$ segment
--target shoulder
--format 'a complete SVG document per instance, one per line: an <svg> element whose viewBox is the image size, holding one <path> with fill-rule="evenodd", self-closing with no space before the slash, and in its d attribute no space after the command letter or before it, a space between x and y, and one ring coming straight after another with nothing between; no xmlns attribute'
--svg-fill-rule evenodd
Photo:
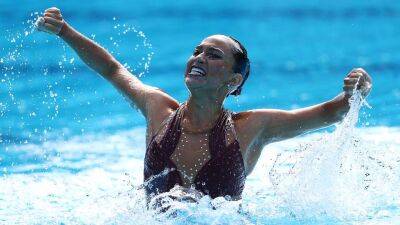
<svg viewBox="0 0 400 225"><path fill-rule="evenodd" d="M249 110L245 111L236 113L232 113L232 118L237 134L238 134L239 142L241 142L242 147L250 146L256 142L261 135L267 119L263 115L263 113L260 113L260 110Z"/></svg>
<svg viewBox="0 0 400 225"><path fill-rule="evenodd" d="M290 119L291 115L295 114L294 113L293 111L289 111L276 109L255 109L232 114L232 117L235 122L243 126L247 125L248 126L258 126L272 124L280 120L285 119Z"/></svg>
<svg viewBox="0 0 400 225"><path fill-rule="evenodd" d="M287 111L272 109L255 109L236 113L232 113L232 119L234 122L235 128L239 136L247 143L260 143L263 145L269 143L269 139L271 138L271 132L281 123L284 121L279 122L282 118L286 118L281 115L287 113Z"/></svg>
<svg viewBox="0 0 400 225"><path fill-rule="evenodd" d="M179 105L178 101L173 98L162 90L158 88L152 88L147 94L147 102L146 106L147 116L146 118L148 131L150 135L156 131L160 129L164 121L174 112L178 109Z"/></svg>
<svg viewBox="0 0 400 225"><path fill-rule="evenodd" d="M177 100L176 100L168 94L163 90L159 88L148 86L146 96L149 101L148 101L150 106L159 107L166 107L170 108L174 110L178 108L179 106L179 104Z"/></svg>
<svg viewBox="0 0 400 225"><path fill-rule="evenodd" d="M244 111L236 113L232 113L232 118L235 124L239 127L246 127L248 126L253 127L257 127L270 121L279 110L269 109L256 109L252 110Z"/></svg>

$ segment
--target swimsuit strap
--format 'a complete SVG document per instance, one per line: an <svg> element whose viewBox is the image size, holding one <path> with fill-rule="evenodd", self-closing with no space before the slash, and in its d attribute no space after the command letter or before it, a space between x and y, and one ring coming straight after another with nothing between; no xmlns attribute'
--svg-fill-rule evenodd
<svg viewBox="0 0 400 225"><path fill-rule="evenodd" d="M216 122L215 126L212 128L211 133L209 139L209 147L210 153L212 158L216 156L216 155L221 152L218 150L222 149L225 149L226 145L226 140L225 142L226 136L225 137L226 131L226 123L229 117L229 114L227 110L223 109L223 110Z"/></svg>
<svg viewBox="0 0 400 225"><path fill-rule="evenodd" d="M209 137L209 147L211 158L215 157L216 155L220 153L219 149L225 149L226 145L226 132L229 128L233 129L234 137L236 141L237 139L236 133L231 120L231 114L229 110L223 109L210 132ZM169 121L167 129L164 136L160 141L160 145L166 147L166 151L164 152L164 156L168 158L172 155L179 142L180 137L182 132L181 125L185 103L182 103L177 109L174 113Z"/></svg>
<svg viewBox="0 0 400 225"><path fill-rule="evenodd" d="M234 139L237 140L238 140L237 132L236 131L232 117L232 114L234 114L230 111L228 111L229 115L228 124L234 136Z"/></svg>
<svg viewBox="0 0 400 225"><path fill-rule="evenodd" d="M163 137L160 142L160 146L162 146L166 147L166 151L164 152L165 156L169 159L178 144L181 133L180 125L182 118L183 112L182 114L184 104L181 104L176 110L172 116L168 124L167 129Z"/></svg>
<svg viewBox="0 0 400 225"><path fill-rule="evenodd" d="M245 176L244 171L244 164L236 136L232 145L227 146L226 139L227 130L232 126L231 112L223 109L210 132L208 142L211 159L198 171L194 181L197 190L214 198L227 195L240 198L242 192L244 187ZM182 133L181 126L183 115L183 103L170 117L167 124L165 133L159 143L152 141L146 151L144 170L144 179L150 183L146 187L146 194L167 192L177 184L182 185L182 179L174 163L170 158L179 143L179 140ZM172 170L168 173L163 175L163 171L167 168Z"/></svg>

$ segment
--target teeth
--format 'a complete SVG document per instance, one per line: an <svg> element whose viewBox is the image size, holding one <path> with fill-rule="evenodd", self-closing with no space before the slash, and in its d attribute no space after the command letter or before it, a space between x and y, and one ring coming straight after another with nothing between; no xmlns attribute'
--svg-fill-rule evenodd
<svg viewBox="0 0 400 225"><path fill-rule="evenodd" d="M194 68L191 70L197 72L202 73L202 70L201 70L197 68Z"/></svg>
<svg viewBox="0 0 400 225"><path fill-rule="evenodd" d="M200 68L196 67L193 67L191 70L191 74L196 75L205 75L205 71Z"/></svg>
<svg viewBox="0 0 400 225"><path fill-rule="evenodd" d="M201 73L194 71L190 73L191 75L202 76L203 76Z"/></svg>

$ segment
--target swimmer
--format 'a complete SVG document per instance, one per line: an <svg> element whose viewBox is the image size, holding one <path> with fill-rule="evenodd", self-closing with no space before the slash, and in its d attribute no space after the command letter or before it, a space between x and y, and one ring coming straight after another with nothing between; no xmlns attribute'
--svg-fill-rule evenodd
<svg viewBox="0 0 400 225"><path fill-rule="evenodd" d="M241 198L246 178L253 170L264 147L268 144L286 139L339 122L349 110L349 100L355 89L359 89L365 98L369 93L372 85L371 78L365 70L361 68L351 70L344 79L343 90L332 100L308 107L289 111L273 109L257 109L233 113L223 107L225 99L231 95L239 96L250 73L250 64L245 47L237 40L232 37L224 35L213 35L206 38L195 48L187 63L183 78L189 93L188 99L182 104L160 89L143 83L101 46L78 32L63 19L59 9L53 7L46 10L37 23L38 29L58 36L70 46L88 66L105 78L129 99L131 100L144 116L147 124L146 141L146 152L144 162L144 184L147 195L152 196L167 192L177 186L196 190L200 193L215 198L220 196L235 200Z"/></svg>

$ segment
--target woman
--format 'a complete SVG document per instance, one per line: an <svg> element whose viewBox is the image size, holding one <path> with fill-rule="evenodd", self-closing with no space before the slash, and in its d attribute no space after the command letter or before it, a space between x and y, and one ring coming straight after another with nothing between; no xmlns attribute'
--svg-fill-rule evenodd
<svg viewBox="0 0 400 225"><path fill-rule="evenodd" d="M197 46L187 63L184 79L190 95L187 101L181 105L173 98L159 89L144 84L135 77L104 49L75 30L63 20L60 11L55 7L46 10L38 25L39 30L56 34L72 47L85 63L108 80L129 98L145 117L147 122L146 151L144 173L146 191L150 196L169 191L176 185L197 190L214 198L221 196L237 199L241 197L246 177L254 168L264 146L270 143L290 138L340 121L349 108L348 100L355 88L360 89L365 98L371 89L371 79L363 69L353 69L344 80L343 92L330 101L306 108L289 111L266 109L252 110L233 114L223 108L223 102L228 95L239 95L250 72L250 65L245 48L234 38L222 35L214 35L206 38Z"/></svg>

